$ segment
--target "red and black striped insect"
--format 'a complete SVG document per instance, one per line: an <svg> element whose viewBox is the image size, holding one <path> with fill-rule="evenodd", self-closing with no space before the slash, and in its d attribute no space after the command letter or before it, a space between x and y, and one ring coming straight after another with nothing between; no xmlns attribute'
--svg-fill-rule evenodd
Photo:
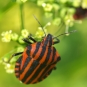
<svg viewBox="0 0 87 87"><path fill-rule="evenodd" d="M57 37L59 36L55 37L54 37L50 34L49 33L46 37L46 33L45 36L42 40L41 42L37 42L33 37L32 39L32 35L28 36L27 40L26 38L22 40L26 43L28 43L28 45L25 49L24 52L21 52L13 54L11 58L10 58L8 62L10 61L13 56L16 56L21 54L21 55L17 61L16 60L15 67L15 76L21 81L23 82L21 83L28 84L32 84L37 83L43 80L51 74L52 70L56 69L56 65L59 60L60 60L60 56L59 54L53 45L59 43L59 39ZM34 43L29 42L29 40L32 40ZM44 31L43 27L42 30ZM40 25L39 21L38 22ZM62 33L61 35L63 35Z"/></svg>
<svg viewBox="0 0 87 87"><path fill-rule="evenodd" d="M54 41L53 42L52 36L53 35L49 34L40 42L36 42L31 36L28 38L34 41L34 43L30 43L27 39L22 39L29 44L25 49L24 52L17 53L12 56L15 56L21 54L22 54L18 60L16 61L15 68L15 74L17 78L21 81L26 84L33 84L41 81L45 79L52 71L53 70L55 69L56 64L60 59L60 57L58 53L55 48L56 47L51 46L54 44L58 43L59 41L60 40Z"/></svg>
<svg viewBox="0 0 87 87"><path fill-rule="evenodd" d="M86 17L87 17L87 9L83 9L82 7L78 7L77 9L76 7L76 11L74 15L73 16L74 19L77 20L82 19Z"/></svg>

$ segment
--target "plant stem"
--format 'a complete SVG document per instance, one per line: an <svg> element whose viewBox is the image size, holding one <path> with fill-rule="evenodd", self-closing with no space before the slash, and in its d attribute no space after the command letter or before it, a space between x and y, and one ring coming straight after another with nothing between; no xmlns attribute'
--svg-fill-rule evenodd
<svg viewBox="0 0 87 87"><path fill-rule="evenodd" d="M20 6L20 13L21 25L21 30L25 29L24 28L24 24L23 15L23 3L21 3Z"/></svg>

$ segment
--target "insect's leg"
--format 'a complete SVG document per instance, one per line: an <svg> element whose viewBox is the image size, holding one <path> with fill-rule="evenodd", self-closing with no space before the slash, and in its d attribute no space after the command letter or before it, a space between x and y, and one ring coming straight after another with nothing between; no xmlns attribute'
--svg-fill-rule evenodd
<svg viewBox="0 0 87 87"><path fill-rule="evenodd" d="M57 38L54 38L57 40L52 43L55 44L56 44L60 42L61 41Z"/></svg>
<svg viewBox="0 0 87 87"><path fill-rule="evenodd" d="M33 37L32 39L32 35L31 33L28 37L28 39L33 40L31 41L36 42L36 41Z"/></svg>
<svg viewBox="0 0 87 87"><path fill-rule="evenodd" d="M6 63L9 63L11 59L15 56L22 54L24 52L21 52L13 54L10 58ZM5 62L4 59L3 61Z"/></svg>
<svg viewBox="0 0 87 87"><path fill-rule="evenodd" d="M33 44L31 42L24 38L23 41L29 44Z"/></svg>
<svg viewBox="0 0 87 87"><path fill-rule="evenodd" d="M56 66L52 69L56 70L57 69Z"/></svg>

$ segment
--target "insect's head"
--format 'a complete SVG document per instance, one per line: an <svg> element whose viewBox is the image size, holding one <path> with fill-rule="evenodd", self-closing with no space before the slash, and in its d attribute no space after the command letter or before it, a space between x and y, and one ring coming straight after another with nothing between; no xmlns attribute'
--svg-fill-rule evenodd
<svg viewBox="0 0 87 87"><path fill-rule="evenodd" d="M44 46L49 46L49 47L53 45L53 36L50 34L49 34L43 38L42 44L44 44Z"/></svg>

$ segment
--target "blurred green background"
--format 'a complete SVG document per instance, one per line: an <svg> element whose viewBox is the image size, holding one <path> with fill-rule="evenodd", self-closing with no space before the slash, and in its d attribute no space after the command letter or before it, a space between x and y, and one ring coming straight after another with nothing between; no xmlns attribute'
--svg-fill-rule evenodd
<svg viewBox="0 0 87 87"><path fill-rule="evenodd" d="M57 70L53 71L49 77L43 81L39 83L30 85L26 85L19 82L16 78L13 72L12 74L6 73L6 72L3 65L1 63L0 66L0 87L36 87L87 87L87 18L83 20L82 24L75 23L75 24L70 30L74 29L78 31L68 36L64 36L59 38L60 39L60 43L55 45L55 46L59 53L61 57L61 61L57 64ZM13 3L9 0L0 0L0 35L1 33L1 32L11 30L18 33L20 32L21 25L20 18L20 11L19 4L15 3ZM43 9L35 4L36 3L28 2L24 4L24 9L23 7L24 15L24 25L26 29L28 29L29 32L34 34L36 32L39 25L36 21L32 15L35 14L38 19L41 23L43 25L45 25L49 20L45 18L44 19ZM0 57L1 59L3 55L7 53L14 48L14 47L16 43L13 42L9 43L5 43L1 41L1 35L0 38ZM48 28L48 32L54 35L57 30L58 26L54 26L52 25ZM61 31L56 34L58 35L64 32L64 30L59 30Z"/></svg>

